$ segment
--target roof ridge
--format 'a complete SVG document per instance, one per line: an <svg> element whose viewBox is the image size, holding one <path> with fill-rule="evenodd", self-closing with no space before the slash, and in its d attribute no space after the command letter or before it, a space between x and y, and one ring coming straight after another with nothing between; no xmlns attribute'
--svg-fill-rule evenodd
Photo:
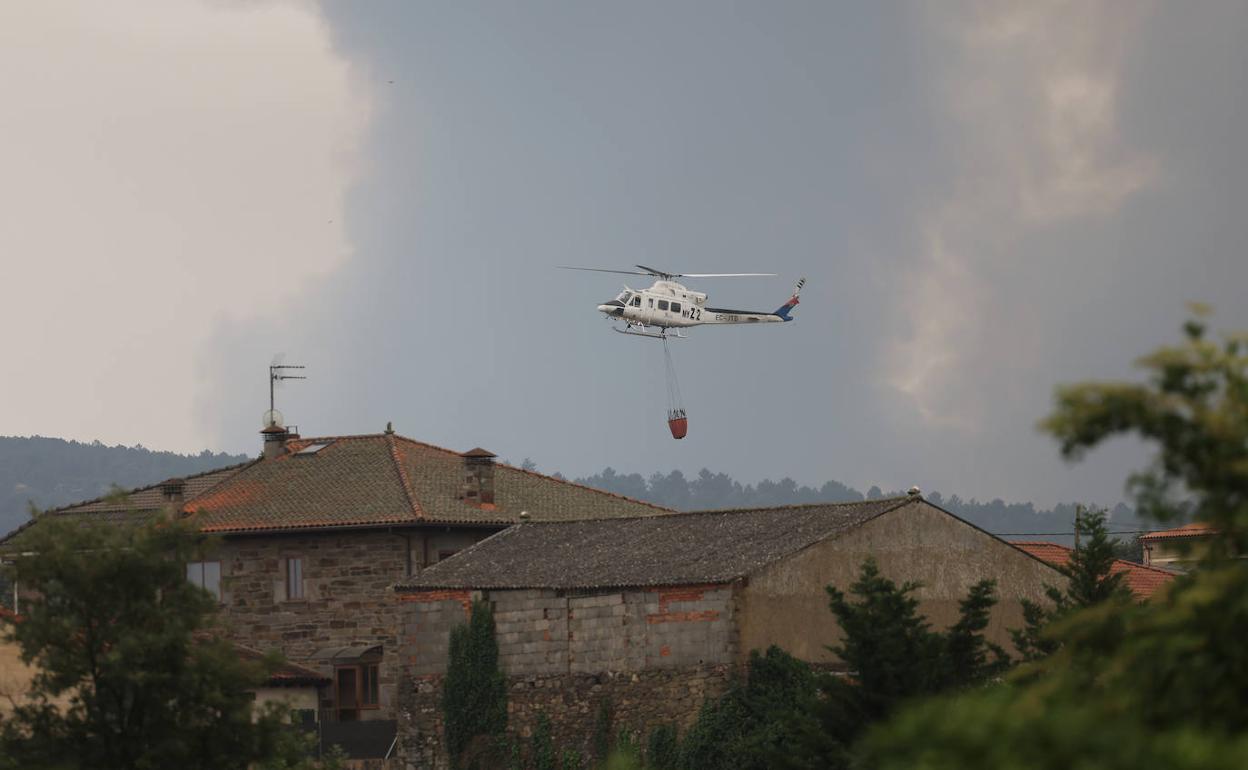
<svg viewBox="0 0 1248 770"><path fill-rule="evenodd" d="M751 508L719 509L688 511L665 509L671 511L662 519L672 519L696 516L741 515L764 512L827 507L831 506L846 507L851 503L813 503L807 504L780 506L762 506ZM652 520L657 517L650 515L615 516L608 519L558 519L527 522L526 526L542 526L583 523L587 521L621 521ZM882 498L876 500L853 503L859 505L894 502L903 505L909 498ZM879 512L884 513L895 509L899 504Z"/></svg>
<svg viewBox="0 0 1248 770"><path fill-rule="evenodd" d="M388 446L390 456L397 474L406 499L407 499L411 512L416 518L422 519L426 518L423 510L417 501L410 480L400 456L394 434L383 434Z"/></svg>
<svg viewBox="0 0 1248 770"><path fill-rule="evenodd" d="M705 509L692 512L699 513L725 513L746 512L762 510L797 509L814 507L862 505L913 500L918 496L904 495L896 495L888 497L848 501L839 501L800 503L772 506L764 505L760 506Z"/></svg>
<svg viewBox="0 0 1248 770"><path fill-rule="evenodd" d="M130 488L123 488L118 486L111 493L41 511L41 515L58 514L71 509L107 501L111 498L120 494L129 495L158 488L171 479L166 479L146 485ZM171 478L180 478L184 481L194 479L228 470L242 469L258 462L262 458L253 458L243 462L208 470L185 476ZM208 489L215 488L215 484Z"/></svg>
<svg viewBox="0 0 1248 770"><path fill-rule="evenodd" d="M440 560L421 569L418 573L405 576L402 580L395 582L390 589L395 592L412 586L414 580L426 574L431 570L436 570L439 565L453 560L459 556L469 554L486 544L516 531L523 526L529 526L531 522L522 524L514 524L491 534L467 547L456 552L447 559Z"/></svg>
<svg viewBox="0 0 1248 770"><path fill-rule="evenodd" d="M591 491L633 503L643 505L671 513L682 513L682 512L647 501L578 483L565 478L561 478L522 468L505 463L495 461L496 465L525 474L560 483L570 486Z"/></svg>

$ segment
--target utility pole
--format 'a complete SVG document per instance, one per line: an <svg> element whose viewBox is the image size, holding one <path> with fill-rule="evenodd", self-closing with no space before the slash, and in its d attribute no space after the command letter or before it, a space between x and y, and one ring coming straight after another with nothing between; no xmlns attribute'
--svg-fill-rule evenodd
<svg viewBox="0 0 1248 770"><path fill-rule="evenodd" d="M1084 507L1082 504L1076 504L1075 518L1074 523L1074 543L1076 551L1079 547L1080 543L1081 518Z"/></svg>

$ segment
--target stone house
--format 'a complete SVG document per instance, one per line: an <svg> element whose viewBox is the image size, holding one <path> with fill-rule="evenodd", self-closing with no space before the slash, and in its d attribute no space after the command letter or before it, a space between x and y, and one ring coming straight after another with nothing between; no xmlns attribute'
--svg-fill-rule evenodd
<svg viewBox="0 0 1248 770"><path fill-rule="evenodd" d="M461 454L392 433L304 438L269 428L264 432L265 454L254 461L48 512L0 541L0 553L21 551L24 537L45 518L114 521L164 514L178 516L221 542L211 557L187 565L188 577L218 597L225 630L231 640L262 651L280 650L291 662L329 678L329 685L321 688L316 718L323 722L389 721L392 737L398 682L398 603L391 586L518 521L523 512L534 521L650 516L671 513L666 509L496 462L494 455L480 448Z"/></svg>
<svg viewBox="0 0 1248 770"><path fill-rule="evenodd" d="M1057 584L1064 578L1047 563L914 495L882 500L593 521L523 523L491 537L395 587L403 606L400 652L405 668L400 691L399 738L409 767L443 767L439 702L450 628L464 622L473 598L493 603L502 665L509 678L512 730L529 732L539 711L547 714L562 745L583 748L601 700L611 699L619 725L646 732L665 722L688 728L705 698L719 693L751 653L774 644L811 663L832 667L839 663L827 649L841 634L828 607L827 584L847 589L869 556L891 580L920 582L920 610L937 628L953 624L969 587L983 578L996 579L999 598L985 635L1008 648L1008 629L1023 626L1021 599L1043 600L1045 584Z"/></svg>

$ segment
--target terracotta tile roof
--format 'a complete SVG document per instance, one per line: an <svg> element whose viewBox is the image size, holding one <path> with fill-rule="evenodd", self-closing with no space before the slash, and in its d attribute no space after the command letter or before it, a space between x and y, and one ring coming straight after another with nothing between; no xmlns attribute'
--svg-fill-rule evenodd
<svg viewBox="0 0 1248 770"><path fill-rule="evenodd" d="M716 583L731 582L814 543L847 531L881 514L915 502L913 498L903 497L852 503L803 505L755 510L732 510L593 521L524 523L502 531L421 572L418 577L396 588L400 591L451 588L591 588Z"/></svg>
<svg viewBox="0 0 1248 770"><path fill-rule="evenodd" d="M1112 574L1125 573L1124 582L1138 598L1147 599L1179 574L1171 571L1155 567L1142 565L1124 560L1116 560L1110 570ZM1056 566L1065 566L1069 561L1073 548L1045 541L1011 541L1013 545L1035 557Z"/></svg>
<svg viewBox="0 0 1248 770"><path fill-rule="evenodd" d="M494 504L486 507L461 500L465 456L452 451L391 434L376 434L291 439L283 456L263 459L185 479L184 501L179 510L205 532L233 533L303 529L418 525L424 523L505 526L516 522L523 510L535 521L611 518L671 514L668 509L499 463L494 464ZM163 509L169 504L159 484L132 491L120 502L103 498L63 508L47 515L119 519L134 511L144 516ZM0 545L12 547L21 528L0 541ZM490 453L474 449L470 456L481 459Z"/></svg>
<svg viewBox="0 0 1248 770"><path fill-rule="evenodd" d="M155 484L97 498L44 512L39 518L29 521L0 538L0 549L9 550L19 548L26 532L40 520L46 517L97 522L115 522L143 520L171 505L162 488L166 481ZM183 499L189 499L201 494L258 461L252 461L225 467L188 476L182 479L184 486Z"/></svg>
<svg viewBox="0 0 1248 770"><path fill-rule="evenodd" d="M1145 534L1140 537L1140 541L1153 541L1170 539L1208 536L1216 534L1216 530L1207 523L1199 522L1194 522L1176 528Z"/></svg>

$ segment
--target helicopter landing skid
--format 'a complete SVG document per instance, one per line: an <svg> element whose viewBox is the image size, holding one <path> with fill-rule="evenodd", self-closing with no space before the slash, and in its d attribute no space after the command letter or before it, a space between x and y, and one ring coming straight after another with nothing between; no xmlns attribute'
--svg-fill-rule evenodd
<svg viewBox="0 0 1248 770"><path fill-rule="evenodd" d="M612 327L617 333L659 339L666 339L670 338L683 339L687 338L677 330L669 332L667 329L661 329L657 332L646 331L646 327L629 324L624 328Z"/></svg>

